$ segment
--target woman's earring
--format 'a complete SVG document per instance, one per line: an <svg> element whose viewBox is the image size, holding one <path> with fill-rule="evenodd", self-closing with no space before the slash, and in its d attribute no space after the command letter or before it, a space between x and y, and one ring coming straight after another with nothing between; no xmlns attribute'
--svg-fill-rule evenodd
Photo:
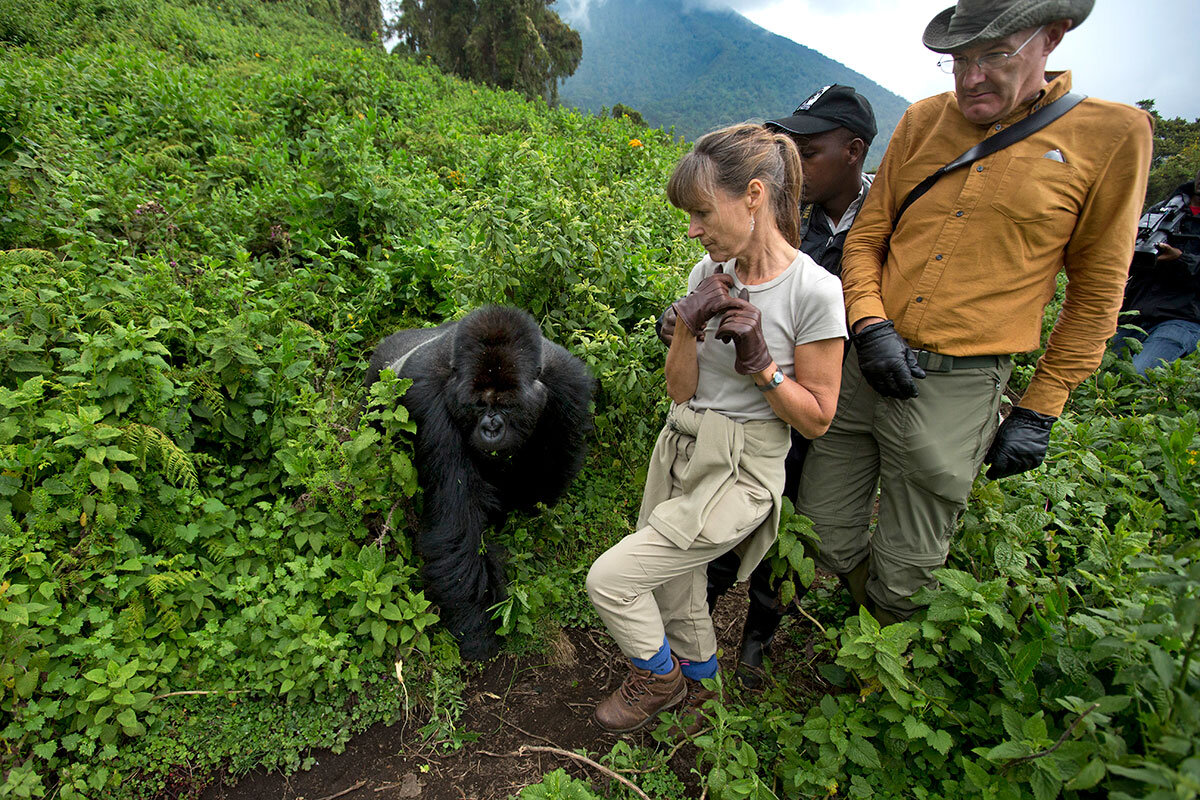
<svg viewBox="0 0 1200 800"><path fill-rule="evenodd" d="M753 212L750 217L750 232L753 233L755 229L755 220Z"/></svg>

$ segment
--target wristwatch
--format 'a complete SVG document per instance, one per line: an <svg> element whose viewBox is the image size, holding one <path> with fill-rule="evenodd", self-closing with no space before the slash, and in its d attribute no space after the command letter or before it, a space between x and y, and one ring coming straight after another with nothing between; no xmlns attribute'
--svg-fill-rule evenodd
<svg viewBox="0 0 1200 800"><path fill-rule="evenodd" d="M762 385L755 384L756 388L762 392L767 392L773 390L783 383L785 378L784 374L777 368L766 384Z"/></svg>

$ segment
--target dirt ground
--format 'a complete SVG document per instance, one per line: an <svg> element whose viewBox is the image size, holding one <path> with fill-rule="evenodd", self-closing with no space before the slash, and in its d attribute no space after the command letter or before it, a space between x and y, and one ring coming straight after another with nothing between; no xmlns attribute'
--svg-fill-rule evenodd
<svg viewBox="0 0 1200 800"><path fill-rule="evenodd" d="M590 718L594 705L619 684L629 667L604 631L578 629L566 631L554 658L539 654L519 658L503 655L470 680L463 695L468 704L459 724L462 730L478 733L478 739L447 755L430 751L416 734L424 718L390 726L376 725L350 741L342 754L315 751L316 763L310 770L289 775L263 772L247 774L235 785L212 785L201 795L202 800L394 800L409 798L424 800L504 800L558 767L602 790L611 781L598 770L561 755L540 751L516 753L523 745L572 751L581 748L594 755L607 753L618 738L595 727ZM728 675L735 666L746 602L745 587L737 587L719 602L715 617L724 670ZM686 744L673 755L671 767L689 786L691 797L701 795L690 772L695 763L695 749ZM777 660L811 662L811 650L794 644L795 637L779 636L774 647ZM655 747L649 727L628 736L632 742ZM785 648L797 648L802 652L785 655ZM784 625L805 624L794 620Z"/></svg>

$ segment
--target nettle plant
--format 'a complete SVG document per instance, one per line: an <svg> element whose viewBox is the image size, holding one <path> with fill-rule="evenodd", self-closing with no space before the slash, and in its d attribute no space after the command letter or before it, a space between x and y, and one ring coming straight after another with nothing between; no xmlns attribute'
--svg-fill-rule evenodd
<svg viewBox="0 0 1200 800"><path fill-rule="evenodd" d="M1195 388L1200 366L1194 357L1141 378L1108 356L1105 370L1079 392L1074 409L1056 427L1050 455L1040 472L977 485L946 569L938 570L939 586L913 598L922 608L911 620L883 628L864 611L812 638L827 694L799 701L784 687L775 686L755 704L744 696L708 713L713 731L698 738L700 770L713 797L826 796L1012 799L1095 796L1176 800L1200 795L1200 543L1195 536L1200 520L1200 418ZM773 777L766 787L755 775L765 768Z"/></svg>
<svg viewBox="0 0 1200 800"><path fill-rule="evenodd" d="M138 271L99 270L32 250L0 255L0 372L17 380L0 388L0 708L4 713L6 788L38 795L46 770L63 767L61 796L86 796L122 779L114 769L84 773L74 768L87 759L112 760L123 738L153 733L170 721L176 696L268 693L290 701L314 700L336 689L361 690L372 666L410 651L431 652L429 629L437 619L414 584L415 568L402 530L405 499L416 491L410 441L413 426L399 401L406 386L393 378L374 385L363 414L347 425L344 404L316 390L312 381L324 342L265 296L241 311L212 313L226 302L219 277L209 293L153 280L169 266L159 261L141 262Z"/></svg>

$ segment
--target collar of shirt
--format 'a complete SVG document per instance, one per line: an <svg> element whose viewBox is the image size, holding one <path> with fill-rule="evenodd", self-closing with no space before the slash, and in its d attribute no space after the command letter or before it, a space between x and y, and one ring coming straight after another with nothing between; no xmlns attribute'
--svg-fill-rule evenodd
<svg viewBox="0 0 1200 800"><path fill-rule="evenodd" d="M1073 85L1070 70L1058 72L1048 72L1045 76L1048 82L1029 100L1019 105L1011 114L997 122L990 124L989 136L1025 118L1068 93Z"/></svg>

